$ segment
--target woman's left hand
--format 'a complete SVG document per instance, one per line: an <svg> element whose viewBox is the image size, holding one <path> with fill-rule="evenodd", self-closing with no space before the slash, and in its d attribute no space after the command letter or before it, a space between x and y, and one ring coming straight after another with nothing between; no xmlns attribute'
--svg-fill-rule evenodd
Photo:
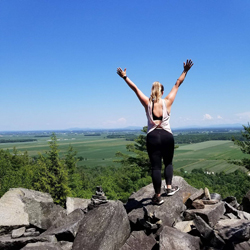
<svg viewBox="0 0 250 250"><path fill-rule="evenodd" d="M185 62L183 63L184 71L187 72L188 72L193 65L193 63L191 59L189 60L187 60L185 64Z"/></svg>
<svg viewBox="0 0 250 250"><path fill-rule="evenodd" d="M124 72L121 68L117 68L117 73L120 77L124 78L122 77L126 76L126 69L125 67Z"/></svg>

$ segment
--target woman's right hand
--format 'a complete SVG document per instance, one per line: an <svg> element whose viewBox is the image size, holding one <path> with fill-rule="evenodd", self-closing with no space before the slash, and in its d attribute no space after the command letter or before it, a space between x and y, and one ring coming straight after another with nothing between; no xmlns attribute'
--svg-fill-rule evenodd
<svg viewBox="0 0 250 250"><path fill-rule="evenodd" d="M126 69L125 67L124 72L120 67L118 68L117 69L117 73L121 78L122 76L122 78L126 76Z"/></svg>

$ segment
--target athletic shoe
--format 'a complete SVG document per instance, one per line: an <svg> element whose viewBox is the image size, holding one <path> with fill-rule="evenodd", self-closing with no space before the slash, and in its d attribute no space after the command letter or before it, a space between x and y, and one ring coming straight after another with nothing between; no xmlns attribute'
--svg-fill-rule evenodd
<svg viewBox="0 0 250 250"><path fill-rule="evenodd" d="M179 187L177 186L172 186L171 190L170 188L169 190L165 185L164 187L164 191L166 192L167 196L171 196L176 193L179 189Z"/></svg>
<svg viewBox="0 0 250 250"><path fill-rule="evenodd" d="M164 201L161 197L160 195L158 198L156 194L155 194L152 199L152 204L155 205L160 205L164 203Z"/></svg>

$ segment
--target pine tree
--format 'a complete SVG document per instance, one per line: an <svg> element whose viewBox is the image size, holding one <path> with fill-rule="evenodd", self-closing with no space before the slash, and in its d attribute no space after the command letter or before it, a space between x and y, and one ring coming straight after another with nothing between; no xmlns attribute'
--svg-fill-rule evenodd
<svg viewBox="0 0 250 250"><path fill-rule="evenodd" d="M54 202L63 206L65 205L66 197L71 194L70 189L68 185L68 172L64 164L64 161L59 158L59 153L56 135L53 132L51 139L49 143L50 151L46 152L47 156L40 156L38 161L39 169L37 182L35 184L36 189L40 191L50 193L54 200Z"/></svg>
<svg viewBox="0 0 250 250"><path fill-rule="evenodd" d="M244 131L241 132L243 137L246 139L242 141L238 140L232 139L235 145L239 146L241 150L244 154L246 154L250 155L250 125L248 122L248 126L244 126L243 124ZM250 158L243 158L242 160L238 161L234 161L232 162L240 165L243 166L249 170L250 170Z"/></svg>

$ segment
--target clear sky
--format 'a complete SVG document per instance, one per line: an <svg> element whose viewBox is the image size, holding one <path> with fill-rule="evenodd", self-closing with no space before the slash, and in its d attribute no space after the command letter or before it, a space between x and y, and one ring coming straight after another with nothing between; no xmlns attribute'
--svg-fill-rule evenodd
<svg viewBox="0 0 250 250"><path fill-rule="evenodd" d="M144 109L133 92L116 73L116 67L127 68L127 74L146 95L150 95L151 86L154 81L159 81L165 86L165 95L170 91L183 69L183 61L192 58L194 65L180 88L172 108L171 121L171 128L185 127L194 125L203 126L238 123L246 125L250 120L250 61L250 1L214 0L205 1L195 0L149 0L130 0L124 1L104 0L36 0L0 0L0 131L11 130L37 130L77 128L118 128L130 126L145 126L147 122Z"/></svg>

